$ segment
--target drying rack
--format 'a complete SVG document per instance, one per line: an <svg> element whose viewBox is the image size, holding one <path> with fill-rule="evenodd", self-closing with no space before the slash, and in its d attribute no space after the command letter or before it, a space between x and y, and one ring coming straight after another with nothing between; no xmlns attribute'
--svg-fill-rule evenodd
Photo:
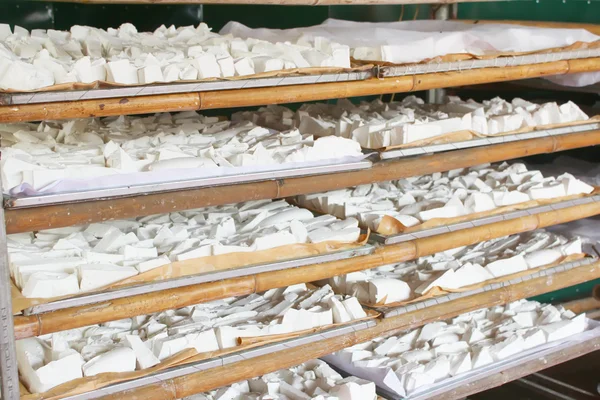
<svg viewBox="0 0 600 400"><path fill-rule="evenodd" d="M425 234L385 238L374 236L374 243L335 253L139 285L97 294L86 294L29 308L24 314L12 316L10 276L6 251L0 260L0 346L1 398L11 400L20 398L14 340L222 298L231 293L246 294L414 259L436 252L600 214L600 203L597 196L471 223L459 227L443 226ZM61 227L113 219L120 219L255 199L280 198L429 173L600 144L600 125L592 123L495 139L491 138L465 145L438 146L391 152L377 160L332 168L200 182L183 182L101 192L82 192L32 197L5 197L0 213L0 248L6 249L6 234ZM435 89L472 84L497 82L579 72L600 71L600 50L584 50L486 60L471 60L452 63L376 68L365 71L313 76L294 76L263 79L41 93L7 93L0 95L0 123L239 107ZM381 319L357 323L192 364L177 366L163 372L64 398L74 399L176 399L284 368L387 334L397 332L473 310L526 298L600 278L600 262L593 257L535 272L528 276L412 304L400 309L386 310ZM449 390L442 398L457 398L498 385L549 366L535 358L516 371L504 374L500 380L487 376L463 388ZM599 348L597 341L564 347L551 363L559 363ZM282 4L283 0L209 0L202 3ZM448 3L444 0L362 1L369 4ZM346 0L292 0L286 4L347 4ZM120 3L113 0L84 0L88 3ZM127 3L142 3L146 0L123 0ZM171 3L187 3L191 1L167 0Z"/></svg>

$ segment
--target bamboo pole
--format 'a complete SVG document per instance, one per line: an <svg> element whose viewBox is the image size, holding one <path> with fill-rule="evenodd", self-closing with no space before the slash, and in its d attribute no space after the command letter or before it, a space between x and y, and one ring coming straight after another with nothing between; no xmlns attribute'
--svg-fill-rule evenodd
<svg viewBox="0 0 600 400"><path fill-rule="evenodd" d="M557 273L550 277L542 277L506 287L477 294L438 305L432 306L395 317L379 320L375 327L285 350L179 377L162 381L157 383L103 397L103 399L133 399L156 400L175 399L210 390L298 364L386 334L391 334L421 326L430 322L447 319L462 313L502 304L571 286L600 277L600 262L568 271Z"/></svg>
<svg viewBox="0 0 600 400"><path fill-rule="evenodd" d="M332 83L311 85L310 90L304 85L247 89L242 89L238 91L216 91L200 93L202 109L208 109L251 106L316 100L369 95L418 91L423 90L521 79L586 71L599 69L599 64L594 65L580 64L571 67L568 60L545 63L501 68L489 68L402 76L351 82ZM596 58L596 63L600 62L600 58Z"/></svg>
<svg viewBox="0 0 600 400"><path fill-rule="evenodd" d="M76 203L61 204L19 209L9 209L5 210L6 228L8 234L69 226L111 220L122 219L250 200L280 198L309 193L319 192L375 182L378 182L472 166L488 162L495 162L537 154L554 152L600 144L600 130L565 135L531 139L482 147L461 150L377 163L370 169L312 176L184 190L175 192L146 194L137 196L94 200Z"/></svg>
<svg viewBox="0 0 600 400"><path fill-rule="evenodd" d="M499 68L486 68L452 72L411 75L379 79L375 78L359 81L323 83L308 85L293 85L282 87L272 87L173 94L136 97L126 97L32 104L0 106L0 123L32 121L50 119L82 118L158 112L239 107L330 99L337 98L403 92L522 79L561 74L600 70L600 58L589 58L587 63L573 63L567 60L537 64Z"/></svg>
<svg viewBox="0 0 600 400"><path fill-rule="evenodd" d="M15 327L15 335L17 339L86 326L97 323L106 322L149 313L156 311L184 307L191 304L195 304L228 297L248 294L254 292L255 285L253 276L246 276L181 288L176 288L154 293L150 293L78 307L30 316L15 316L19 321L19 325ZM160 306L159 302L164 302L164 307ZM157 296L160 297L160 301L156 302Z"/></svg>
<svg viewBox="0 0 600 400"><path fill-rule="evenodd" d="M132 97L123 97L74 101L66 101L34 104L12 105L0 106L0 123L46 120L50 119L54 120L74 118L85 118L133 114L142 114L169 111L185 111L196 110L200 108L200 100L197 93L181 93L177 94L156 95Z"/></svg>
<svg viewBox="0 0 600 400"><path fill-rule="evenodd" d="M380 248L373 254L354 258L278 271L172 289L164 291L144 294L79 307L75 307L37 315L37 320L33 317L15 316L15 334L18 339L115 320L176 308L237 295L243 295L295 284L320 280L343 274L372 268L383 265L411 260L422 256L503 236L529 231L548 226L600 214L600 203L595 202L536 215L531 215L513 220L503 221L427 238L418 239Z"/></svg>
<svg viewBox="0 0 600 400"><path fill-rule="evenodd" d="M593 310L597 310L600 309L600 301L593 297L586 297L586 298L574 300L562 303L562 306L566 309L570 310L576 314L578 314Z"/></svg>
<svg viewBox="0 0 600 400"><path fill-rule="evenodd" d="M459 20L459 22L478 24L507 24L543 28L566 29L583 29L600 36L600 24L580 23L561 22L539 21L530 21L508 20Z"/></svg>
<svg viewBox="0 0 600 400"><path fill-rule="evenodd" d="M595 285L592 290L592 297L597 300L600 301L600 285Z"/></svg>

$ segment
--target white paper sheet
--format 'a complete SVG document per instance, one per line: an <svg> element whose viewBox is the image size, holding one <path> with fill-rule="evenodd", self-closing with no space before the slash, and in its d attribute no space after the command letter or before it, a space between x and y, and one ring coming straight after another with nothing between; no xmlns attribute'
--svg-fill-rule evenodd
<svg viewBox="0 0 600 400"><path fill-rule="evenodd" d="M454 21L444 21L428 20L379 23L346 21L333 19L328 19L323 24L309 27L283 30L262 28L252 29L237 22L230 22L219 32L245 38L251 37L272 42L296 41L304 35L312 37L323 37L339 43L348 45L352 48L369 47L383 48L380 60L399 64L419 62L443 55L465 53L477 55L484 55L502 52L529 52L568 46L578 42L594 42L600 38L584 29L565 29L530 27L504 24L470 24Z"/></svg>
<svg viewBox="0 0 600 400"><path fill-rule="evenodd" d="M358 162L366 159L370 155L363 155L359 157L346 157L338 159L323 160L303 163L289 163L249 167L231 167L180 169L161 170L135 173L119 174L100 177L89 180L59 180L37 191L27 183L10 189L9 194L13 196L29 196L64 193L80 192L105 189L126 187L140 185L148 185L196 179L230 176L262 172L293 170L299 168L314 167Z"/></svg>
<svg viewBox="0 0 600 400"><path fill-rule="evenodd" d="M568 74L551 76L543 78L554 83L562 86L573 87L583 87L590 86L596 84L600 82L600 72L587 72L583 73Z"/></svg>
<svg viewBox="0 0 600 400"><path fill-rule="evenodd" d="M444 380L429 386L421 388L407 396L398 377L391 368L361 368L348 364L335 354L322 357L324 361L349 374L372 381L379 387L398 396L397 399L423 399L465 384L470 381L477 380L509 368L513 365L524 362L531 358L535 358L549 353L565 344L574 345L600 336L600 322L587 319L587 330L579 334L560 340L552 342L521 352L518 356L490 364L486 366Z"/></svg>
<svg viewBox="0 0 600 400"><path fill-rule="evenodd" d="M569 236L577 236L582 237L584 245L586 243L596 246L594 247L598 250L590 249L584 249L588 254L597 255L595 251L600 251L600 231L598 228L600 225L600 216L595 216L578 220L567 223L553 226L546 228L548 230L554 233Z"/></svg>
<svg viewBox="0 0 600 400"><path fill-rule="evenodd" d="M540 163L535 163L528 159L521 160L521 162L525 163L530 170L539 170L546 176L558 176L565 173L569 173L589 184L595 186L600 186L600 165L597 163L565 155L559 155L550 162Z"/></svg>

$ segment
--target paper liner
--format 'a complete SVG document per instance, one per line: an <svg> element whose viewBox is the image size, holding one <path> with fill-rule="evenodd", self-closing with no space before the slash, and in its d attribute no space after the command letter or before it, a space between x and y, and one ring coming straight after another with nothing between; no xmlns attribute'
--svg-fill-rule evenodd
<svg viewBox="0 0 600 400"><path fill-rule="evenodd" d="M340 324L334 324L308 330L299 331L287 334L262 336L255 338L244 338L244 342L238 339L239 346L216 351L199 353L194 349L186 349L170 357L153 367L138 371L122 373L102 373L92 377L84 377L59 385L44 393L30 394L21 383L21 400L57 400L66 397L84 393L120 382L141 378L172 367L201 361L214 358L260 346L325 330L358 322L377 318L381 314L374 310L365 310L367 317ZM254 341L247 339L260 339Z"/></svg>
<svg viewBox="0 0 600 400"><path fill-rule="evenodd" d="M367 71L373 69L373 63L364 62L366 63L354 64L351 68L331 67L319 67L297 68L284 70L272 71L250 75L229 77L213 78L209 78L198 80L180 80L171 82L148 84L121 84L113 82L103 81L99 81L88 83L75 82L59 84L28 91L10 89L0 90L0 94L5 93L11 94L24 93L36 93L61 91L104 89L127 87L154 87L169 85L224 81L231 81L266 78L277 77L300 76L358 72Z"/></svg>
<svg viewBox="0 0 600 400"><path fill-rule="evenodd" d="M552 263L535 268L495 278L478 283L455 289L450 289L436 286L432 288L424 294L418 297L409 300L385 304L385 298L378 303L372 304L361 302L361 305L378 309L389 308L393 308L407 305L416 302L420 302L437 297L451 293L465 292L478 289L491 284L505 282L517 278L529 275L536 272L554 267L564 263L566 263L582 259L588 257L588 255L583 253L580 253L562 257L558 260Z"/></svg>
<svg viewBox="0 0 600 400"><path fill-rule="evenodd" d="M364 148L379 152L383 152L408 148L465 141L481 138L491 138L532 132L563 127L572 126L583 125L600 121L600 115L596 115L586 120L536 126L534 127L527 127L516 130L508 131L490 135L484 135L478 132L469 130L464 130L446 133L441 135L404 144L388 146L380 148Z"/></svg>
<svg viewBox="0 0 600 400"><path fill-rule="evenodd" d="M381 148L365 148L379 152L384 152L393 150L424 146L438 144L442 144L465 141L471 140L477 137L486 137L472 130L463 130L459 131L451 132L437 136L399 145L394 145ZM493 135L495 136L501 136L500 135Z"/></svg>
<svg viewBox="0 0 600 400"><path fill-rule="evenodd" d="M513 211L527 209L539 206L551 204L580 198L592 196L600 192L600 188L595 188L593 192L589 194L582 194L558 197L551 199L546 199L532 200L508 206L498 207L492 210L455 217L447 218L437 218L431 219L421 224L410 227L406 227L399 221L393 217L387 215L383 216L381 222L377 228L376 233L386 236L396 235L403 233L410 233L440 226L470 221L478 219L502 214Z"/></svg>
<svg viewBox="0 0 600 400"><path fill-rule="evenodd" d="M181 364L198 352L193 349L187 349L164 360L156 366L139 371L135 371L122 373L102 373L95 376L79 378L59 385L43 393L37 393L21 395L21 400L56 400L75 395L91 391L113 384L129 380L138 379L143 377Z"/></svg>
<svg viewBox="0 0 600 400"><path fill-rule="evenodd" d="M23 383L19 381L19 392L21 397L26 396L31 394L28 390L24 385Z"/></svg>
<svg viewBox="0 0 600 400"><path fill-rule="evenodd" d="M334 324L290 333L264 336L250 337L242 337L237 339L238 345L243 346L260 346L279 341L294 338L294 337L306 335L341 326L346 325L346 323L334 323ZM377 318L381 314L374 310L367 309L365 312L368 316L363 318L354 320L348 323L353 323Z"/></svg>
<svg viewBox="0 0 600 400"><path fill-rule="evenodd" d="M417 63L408 63L398 64L390 62L373 60L361 60L351 59L352 63L361 64L361 63L377 65L378 66L397 67L419 65L423 64L440 63L460 61L472 59L479 59L479 60L528 55L537 54L544 54L585 49L594 49L600 47L600 41L592 42L591 43L578 41L568 46L551 48L537 51L521 52L490 52L484 55L477 55L469 53L460 53L450 54L433 58L425 59Z"/></svg>
<svg viewBox="0 0 600 400"><path fill-rule="evenodd" d="M11 279L12 309L14 314L36 305L45 304L55 301L103 291L113 289L193 275L246 267L251 265L282 261L314 256L361 247L367 242L369 234L359 236L359 241L352 243L345 243L333 241L329 241L318 243L308 243L287 245L253 252L239 252L198 258L182 261L173 262L164 266L153 269L107 286L95 289L88 292L82 292L72 295L50 298L26 298Z"/></svg>

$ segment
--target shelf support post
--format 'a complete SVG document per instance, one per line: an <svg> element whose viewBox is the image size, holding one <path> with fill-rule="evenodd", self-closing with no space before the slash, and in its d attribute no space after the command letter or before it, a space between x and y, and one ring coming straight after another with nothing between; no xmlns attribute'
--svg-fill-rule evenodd
<svg viewBox="0 0 600 400"><path fill-rule="evenodd" d="M20 397L19 388L18 367L17 363L13 319L11 289L11 281L8 258L7 241L4 208L4 201L0 205L0 354L0 392L2 400L18 400ZM0 181L0 191L3 189Z"/></svg>
<svg viewBox="0 0 600 400"><path fill-rule="evenodd" d="M443 89L431 89L427 91L426 98L428 103L433 104L442 104L444 101L447 92ZM447 4L441 4L435 9L434 14L434 20L446 20L450 19L451 5Z"/></svg>

